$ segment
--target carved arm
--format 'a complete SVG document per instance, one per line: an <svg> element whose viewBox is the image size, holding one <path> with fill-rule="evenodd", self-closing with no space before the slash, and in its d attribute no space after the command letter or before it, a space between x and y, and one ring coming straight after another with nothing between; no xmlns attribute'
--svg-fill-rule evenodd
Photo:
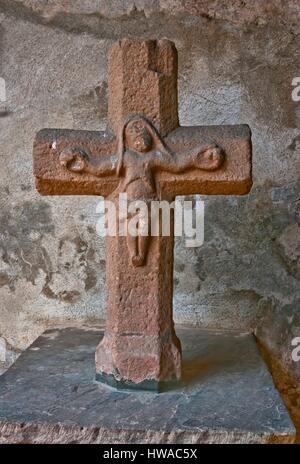
<svg viewBox="0 0 300 464"><path fill-rule="evenodd" d="M175 173L180 173L190 169L199 169L208 171L212 171L218 169L224 161L225 155L222 149L216 145L212 144L209 145L199 146L189 150L178 153L158 152L153 161L153 167L157 167L165 171Z"/></svg>
<svg viewBox="0 0 300 464"><path fill-rule="evenodd" d="M67 147L61 152L59 157L61 165L72 172L85 173L91 174L95 176L100 176L111 175L116 172L117 160L117 155L102 155L98 159L90 158L88 154L80 147Z"/></svg>

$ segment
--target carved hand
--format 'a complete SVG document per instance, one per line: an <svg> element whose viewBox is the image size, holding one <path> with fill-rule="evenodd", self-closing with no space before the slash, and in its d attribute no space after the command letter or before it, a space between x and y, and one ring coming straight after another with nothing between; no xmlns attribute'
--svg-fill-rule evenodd
<svg viewBox="0 0 300 464"><path fill-rule="evenodd" d="M59 159L61 165L71 171L76 172L83 172L87 166L88 158L86 152L81 149L77 147L71 147L73 148L68 147L63 150L60 154Z"/></svg>
<svg viewBox="0 0 300 464"><path fill-rule="evenodd" d="M62 167L70 171L77 173L81 173L90 174L94 176L112 175L115 171L117 159L116 155L106 155L102 156L97 159L93 159L80 147L68 147L63 150L62 151L59 156L59 160Z"/></svg>
<svg viewBox="0 0 300 464"><path fill-rule="evenodd" d="M219 147L215 145L211 145L201 149L201 150L196 153L194 164L195 167L199 169L212 171L218 169L223 163L225 158L225 154L223 150Z"/></svg>

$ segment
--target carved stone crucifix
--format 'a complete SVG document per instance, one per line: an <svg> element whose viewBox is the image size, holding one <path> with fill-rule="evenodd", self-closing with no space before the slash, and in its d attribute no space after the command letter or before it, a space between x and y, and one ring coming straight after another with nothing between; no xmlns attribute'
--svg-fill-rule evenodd
<svg viewBox="0 0 300 464"><path fill-rule="evenodd" d="M110 51L108 68L109 96L108 114L109 124L107 132L49 129L43 129L37 134L34 145L34 169L37 189L43 195L101 195L114 202L118 211L118 193L126 193L129 200L142 200L149 204L154 200L174 201L176 195L205 194L241 195L248 193L251 187L251 134L248 125L180 127L178 122L177 101L177 53L174 44L167 40L133 40L125 39L113 45ZM168 387L169 383L179 381L181 374L181 349L180 342L175 333L172 312L173 282L173 255L174 235L172 226L170 236L124 236L106 237L106 250L108 299L106 329L105 334L96 351L96 379L119 388L135 388L161 390Z"/></svg>

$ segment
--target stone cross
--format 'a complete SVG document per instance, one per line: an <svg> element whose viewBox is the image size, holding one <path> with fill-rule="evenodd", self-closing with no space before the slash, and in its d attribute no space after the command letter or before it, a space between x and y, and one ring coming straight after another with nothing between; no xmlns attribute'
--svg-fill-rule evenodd
<svg viewBox="0 0 300 464"><path fill-rule="evenodd" d="M109 99L108 110L108 128L106 132L59 129L43 129L37 134L34 144L34 169L37 190L43 195L101 195L113 201L117 207L119 193L126 193L129 200L143 200L148 204L154 200L174 201L176 195L203 194L241 195L248 193L251 187L251 134L248 125L180 127L178 122L177 81L177 52L173 43L167 40L133 40L125 39L114 44L110 50L108 64ZM118 388L133 388L162 390L181 378L181 344L175 333L172 312L173 282L173 255L174 233L172 228L170 236L106 237L107 286L108 290L107 317L105 334L96 351L96 379Z"/></svg>

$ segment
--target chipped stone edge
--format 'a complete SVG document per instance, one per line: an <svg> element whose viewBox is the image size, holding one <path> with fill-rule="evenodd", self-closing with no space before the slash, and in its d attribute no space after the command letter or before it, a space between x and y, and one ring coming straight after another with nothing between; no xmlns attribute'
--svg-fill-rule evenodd
<svg viewBox="0 0 300 464"><path fill-rule="evenodd" d="M196 431L183 430L169 431L171 432L150 430L111 429L103 427L92 427L67 426L60 423L54 424L35 423L29 422L10 422L4 420L0 422L0 444L6 444L10 443L51 444L76 443L83 444L87 443L94 444L119 444L134 443L157 444L210 444L214 443L221 444L237 444L241 443L248 444L273 444L278 443L291 444L295 442L296 430L293 434L291 429L290 429L275 435L271 433L260 433L244 432L236 430L228 431L221 429L200 429Z"/></svg>

